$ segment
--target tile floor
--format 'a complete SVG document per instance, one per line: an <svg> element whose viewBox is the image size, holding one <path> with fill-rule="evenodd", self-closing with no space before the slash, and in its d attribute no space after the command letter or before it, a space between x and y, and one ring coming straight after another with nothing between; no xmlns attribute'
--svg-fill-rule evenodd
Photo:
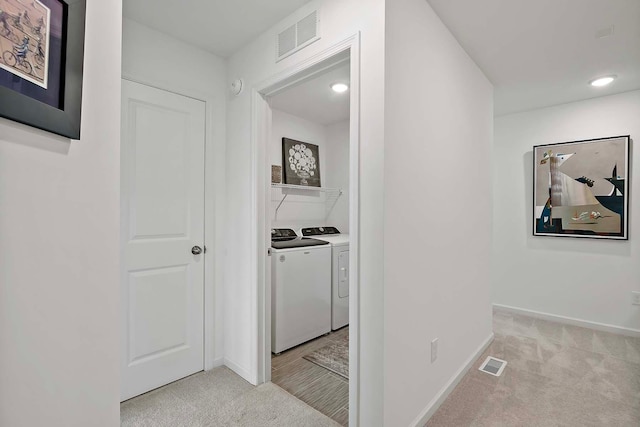
<svg viewBox="0 0 640 427"><path fill-rule="evenodd" d="M308 354L328 344L333 340L337 340L349 335L349 328L345 327L326 336L321 337L272 357L272 382L322 413L332 418L343 426L348 426L348 401L349 393L348 381L336 374L303 358Z"/></svg>
<svg viewBox="0 0 640 427"><path fill-rule="evenodd" d="M633 338L511 314L503 311L494 311L495 340L426 425L430 427L515 426L636 427L640 426L640 338ZM488 354L509 362L501 377L497 378L477 370Z"/></svg>

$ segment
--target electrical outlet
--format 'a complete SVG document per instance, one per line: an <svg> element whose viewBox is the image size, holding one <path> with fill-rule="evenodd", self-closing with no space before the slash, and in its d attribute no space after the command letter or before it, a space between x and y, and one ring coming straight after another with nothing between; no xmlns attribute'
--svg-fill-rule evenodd
<svg viewBox="0 0 640 427"><path fill-rule="evenodd" d="M635 305L640 305L640 291L632 291L632 304Z"/></svg>
<svg viewBox="0 0 640 427"><path fill-rule="evenodd" d="M437 360L438 354L438 338L435 338L435 339L431 341L431 363L433 363Z"/></svg>

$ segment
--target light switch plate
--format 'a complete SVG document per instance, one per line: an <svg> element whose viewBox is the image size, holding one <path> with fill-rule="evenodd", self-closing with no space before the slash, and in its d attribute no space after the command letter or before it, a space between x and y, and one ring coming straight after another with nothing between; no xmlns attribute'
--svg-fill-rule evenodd
<svg viewBox="0 0 640 427"><path fill-rule="evenodd" d="M433 363L437 360L438 354L438 338L435 338L435 339L431 341L431 363Z"/></svg>

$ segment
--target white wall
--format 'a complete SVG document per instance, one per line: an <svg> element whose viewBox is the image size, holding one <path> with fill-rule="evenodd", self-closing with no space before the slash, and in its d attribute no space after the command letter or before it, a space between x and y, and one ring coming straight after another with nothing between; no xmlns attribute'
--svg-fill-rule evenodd
<svg viewBox="0 0 640 427"><path fill-rule="evenodd" d="M583 239L540 237L532 237L532 145L589 139L630 134L632 139L640 134L640 91L626 93L500 117L495 119L494 166L494 241L492 253L493 289L493 302L505 305L592 322L640 330L640 307L631 305L631 290L640 291L640 239L638 199L630 195L629 241L614 241ZM640 188L640 174L634 173L633 166L640 164L640 152L632 149L630 190Z"/></svg>
<svg viewBox="0 0 640 427"><path fill-rule="evenodd" d="M327 163L330 169L325 182L327 187L343 189L343 194L338 199L329 214L326 221L326 225L335 226L344 234L349 234L349 201L350 197L349 190L349 167L350 157L349 148L350 138L349 133L350 121L346 120L326 126Z"/></svg>
<svg viewBox="0 0 640 427"><path fill-rule="evenodd" d="M395 0L387 3L386 20L385 133L385 220L384 224L385 338L385 391L384 426L404 426L426 421L423 417L431 400L440 394L447 384L492 335L489 270L491 241L491 150L493 117L493 87L464 51L424 0ZM430 364L430 341L439 337L439 355L436 363Z"/></svg>
<svg viewBox="0 0 640 427"><path fill-rule="evenodd" d="M271 165L282 165L282 138L285 137L314 144L319 146L321 183L323 187L344 189L344 194L336 200L327 197L325 193L315 192L302 192L273 188L271 192L271 226L293 228L297 233L298 228L328 225L336 226L342 233L348 233L349 211L348 207L349 167L349 122L346 121L325 126L272 108L272 134L270 152ZM283 191L289 194L276 213L276 209L283 196Z"/></svg>
<svg viewBox="0 0 640 427"><path fill-rule="evenodd" d="M114 426L119 424L119 179L121 24L121 2L87 1L81 141L73 141L0 119L0 426Z"/></svg>
<svg viewBox="0 0 640 427"><path fill-rule="evenodd" d="M207 349L213 353L214 365L222 364L224 353L223 325L224 315L224 308L222 296L224 283L225 211L225 166L226 136L225 132L226 76L226 61L210 53L149 28L129 19L123 19L123 46L122 73L124 78L205 101L207 110L206 173L206 207L205 242L208 254L205 267L205 280L209 285L214 282L215 294L207 296L207 303L215 307L211 317L204 320L209 323L214 322L215 336L212 348Z"/></svg>
<svg viewBox="0 0 640 427"><path fill-rule="evenodd" d="M322 186L327 186L327 176L331 173L327 163L326 126L277 110L272 108L272 132L270 152L271 165L282 165L282 141L283 137L318 145L321 182ZM325 209L323 201L325 196L317 192L306 192L299 194L290 194L281 206L276 216L276 209L283 196L283 190L275 188L271 190L272 199L271 206L271 226L292 228L296 230L302 227L310 227L324 224ZM284 183L284 169L281 176Z"/></svg>
<svg viewBox="0 0 640 427"><path fill-rule="evenodd" d="M252 202L251 147L251 88L268 78L360 31L362 46L359 62L362 68L360 106L361 149L360 154L360 230L361 234L360 277L363 284L361 291L360 369L361 425L374 427L382 424L383 389L382 378L383 332L382 243L383 207L382 180L383 176L384 50L384 0L319 0L311 2L294 14L293 19L299 19L314 8L320 6L322 40L276 64L275 59L275 34L292 21L286 21L267 32L230 58L228 71L229 79L244 77L247 89L242 95L229 99L227 127L228 136L227 151L228 235L225 304L228 308L225 317L225 352L230 366L250 380L252 371L251 361L255 350L253 306L255 283L252 279L252 242L257 237L252 234L255 221Z"/></svg>

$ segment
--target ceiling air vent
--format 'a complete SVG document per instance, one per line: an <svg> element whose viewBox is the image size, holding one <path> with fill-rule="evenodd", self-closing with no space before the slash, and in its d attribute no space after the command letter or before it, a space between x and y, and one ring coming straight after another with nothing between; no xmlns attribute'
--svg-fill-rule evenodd
<svg viewBox="0 0 640 427"><path fill-rule="evenodd" d="M319 39L318 22L318 12L315 11L300 20L295 24L287 28L277 35L277 57L276 62L281 60L289 56L314 42Z"/></svg>

